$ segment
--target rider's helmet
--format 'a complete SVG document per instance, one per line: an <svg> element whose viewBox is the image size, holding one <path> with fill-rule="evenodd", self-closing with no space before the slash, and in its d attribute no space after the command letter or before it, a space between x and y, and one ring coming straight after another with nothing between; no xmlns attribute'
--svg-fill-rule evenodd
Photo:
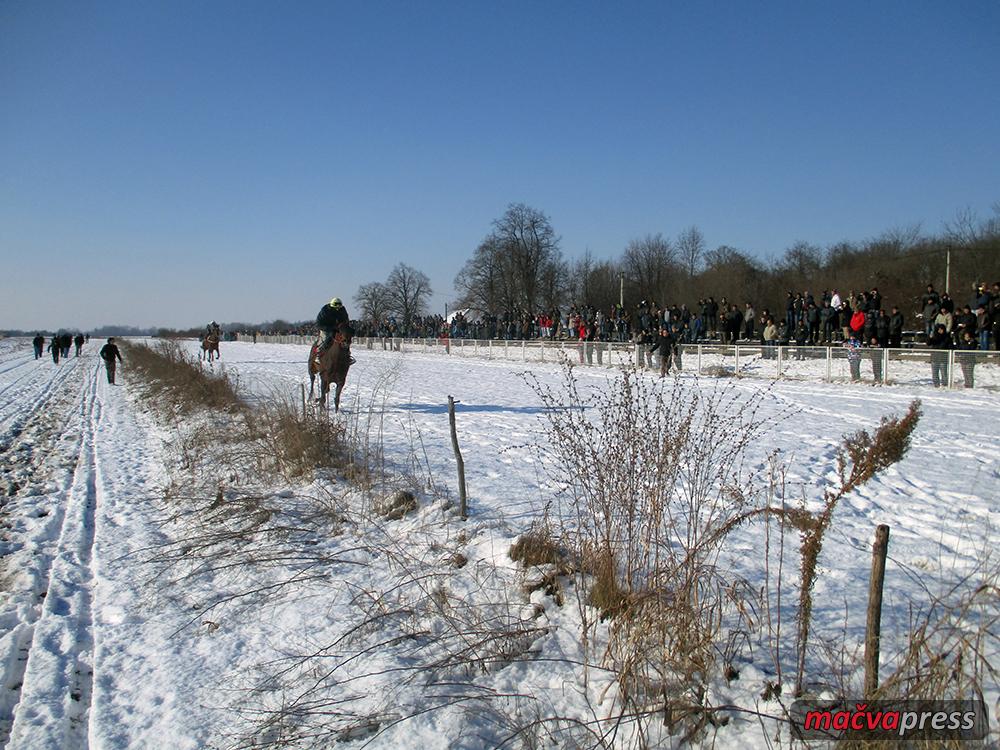
<svg viewBox="0 0 1000 750"><path fill-rule="evenodd" d="M330 300L329 305L335 308L342 306L342 303L339 297L335 297Z"/></svg>

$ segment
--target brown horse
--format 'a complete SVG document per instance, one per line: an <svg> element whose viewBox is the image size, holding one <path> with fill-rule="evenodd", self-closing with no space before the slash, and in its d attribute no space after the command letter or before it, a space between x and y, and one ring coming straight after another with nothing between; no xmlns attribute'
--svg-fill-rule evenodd
<svg viewBox="0 0 1000 750"><path fill-rule="evenodd" d="M199 359L203 359L207 356L210 363L216 358L221 357L219 349L219 336L213 333L203 337L201 345L202 350L199 354Z"/></svg>
<svg viewBox="0 0 1000 750"><path fill-rule="evenodd" d="M310 399L313 395L316 374L320 375L321 385L321 391L318 401L321 406L325 406L331 383L336 385L334 400L335 411L339 411L340 398L351 362L350 349L353 334L353 330L348 324L342 323L338 328L333 341L329 348L323 353L318 362L316 356L319 343L314 343L310 351L308 366L308 370L310 378Z"/></svg>

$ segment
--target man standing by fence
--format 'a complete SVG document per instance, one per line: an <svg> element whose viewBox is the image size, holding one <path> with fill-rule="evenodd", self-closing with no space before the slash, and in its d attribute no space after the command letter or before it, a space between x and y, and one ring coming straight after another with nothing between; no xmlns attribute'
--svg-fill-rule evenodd
<svg viewBox="0 0 1000 750"><path fill-rule="evenodd" d="M100 357L104 360L106 368L108 383L115 384L115 375L117 363L122 362L121 354L112 337L107 339L107 342L100 352Z"/></svg>

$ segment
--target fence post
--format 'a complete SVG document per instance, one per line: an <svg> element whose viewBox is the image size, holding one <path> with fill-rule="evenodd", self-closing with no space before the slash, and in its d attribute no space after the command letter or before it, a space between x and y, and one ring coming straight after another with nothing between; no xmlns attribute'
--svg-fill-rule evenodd
<svg viewBox="0 0 1000 750"><path fill-rule="evenodd" d="M882 524L877 527L875 540L872 549L872 561L867 616L864 661L865 665L864 692L866 699L872 698L878 687L878 678L880 643L880 625L885 567L890 526Z"/></svg>
<svg viewBox="0 0 1000 750"><path fill-rule="evenodd" d="M777 372L776 377L780 379L782 375L783 352L785 347L779 345L776 347L777 351L776 360L776 370Z"/></svg>
<svg viewBox="0 0 1000 750"><path fill-rule="evenodd" d="M888 383L889 350L888 348L882 350L882 383L883 385Z"/></svg>
<svg viewBox="0 0 1000 750"><path fill-rule="evenodd" d="M521 344L522 362L526 362L526 341L522 340Z"/></svg>
<svg viewBox="0 0 1000 750"><path fill-rule="evenodd" d="M948 350L948 388L952 389L954 386L955 352L953 348L952 350Z"/></svg>
<svg viewBox="0 0 1000 750"><path fill-rule="evenodd" d="M467 519L467 512L466 489L464 467L464 462L460 452L457 435L455 411L455 403L453 397L449 394L448 399L449 420L452 443L458 470L459 495L460 503L460 515L463 520Z"/></svg>
<svg viewBox="0 0 1000 750"><path fill-rule="evenodd" d="M306 409L306 401L305 388L304 383L300 383L301 400L302 410L302 416L304 420L307 414Z"/></svg>
<svg viewBox="0 0 1000 750"><path fill-rule="evenodd" d="M740 360L739 345L734 345L735 360L734 371L734 377L740 377Z"/></svg>
<svg viewBox="0 0 1000 750"><path fill-rule="evenodd" d="M826 349L826 382L832 382L832 347L828 346Z"/></svg>
<svg viewBox="0 0 1000 750"><path fill-rule="evenodd" d="M699 376L702 375L702 353L703 345L699 343L695 346L697 346L697 372Z"/></svg>

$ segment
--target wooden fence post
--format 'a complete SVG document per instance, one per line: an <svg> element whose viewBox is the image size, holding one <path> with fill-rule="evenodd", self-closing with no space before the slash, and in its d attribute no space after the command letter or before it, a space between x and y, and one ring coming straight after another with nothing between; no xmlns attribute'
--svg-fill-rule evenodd
<svg viewBox="0 0 1000 750"><path fill-rule="evenodd" d="M467 519L467 512L466 489L464 469L464 462L460 452L457 435L455 411L455 403L453 397L449 394L448 399L449 419L452 443L458 470L459 495L460 503L460 515L463 520Z"/></svg>
<svg viewBox="0 0 1000 750"><path fill-rule="evenodd" d="M302 416L304 420L307 414L306 409L306 401L305 388L304 383L300 383L301 402L302 408Z"/></svg>
<svg viewBox="0 0 1000 750"><path fill-rule="evenodd" d="M878 687L878 676L880 652L880 627L885 567L889 535L889 526L882 524L877 527L875 539L872 549L872 563L867 614L864 662L865 667L864 697L871 699Z"/></svg>

